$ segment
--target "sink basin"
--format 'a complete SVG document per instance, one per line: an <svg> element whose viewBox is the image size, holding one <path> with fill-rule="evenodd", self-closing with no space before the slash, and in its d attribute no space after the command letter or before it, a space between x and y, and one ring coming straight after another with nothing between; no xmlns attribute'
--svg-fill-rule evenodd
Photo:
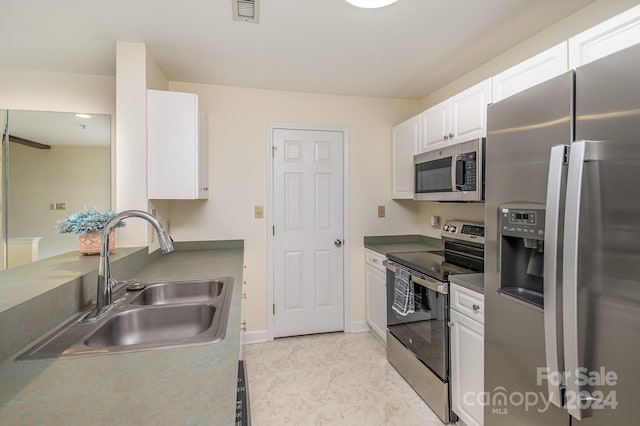
<svg viewBox="0 0 640 426"><path fill-rule="evenodd" d="M159 349L217 342L225 337L233 286L233 277L221 277L216 279L145 283L146 287L143 291L128 291L117 296L112 308L104 317L94 321L83 320L86 313L81 314L21 354L16 360L21 361L99 355Z"/></svg>
<svg viewBox="0 0 640 426"><path fill-rule="evenodd" d="M130 310L116 314L93 334L85 340L86 346L98 348L143 344L164 343L173 343L194 337L208 330L212 323L216 309L213 305L198 304L194 305L171 306L158 309L138 309Z"/></svg>
<svg viewBox="0 0 640 426"><path fill-rule="evenodd" d="M167 282L157 283L149 285L137 296L132 299L130 303L140 305L159 305L183 303L202 303L219 296L225 284L222 280L204 280L202 281L187 281Z"/></svg>

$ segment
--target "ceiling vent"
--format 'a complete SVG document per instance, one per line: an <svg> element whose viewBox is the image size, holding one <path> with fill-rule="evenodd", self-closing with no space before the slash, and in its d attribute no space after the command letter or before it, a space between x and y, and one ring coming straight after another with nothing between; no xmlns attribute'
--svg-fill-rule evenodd
<svg viewBox="0 0 640 426"><path fill-rule="evenodd" d="M231 0L232 2L233 14L234 20L246 22L259 23L259 4L260 0Z"/></svg>

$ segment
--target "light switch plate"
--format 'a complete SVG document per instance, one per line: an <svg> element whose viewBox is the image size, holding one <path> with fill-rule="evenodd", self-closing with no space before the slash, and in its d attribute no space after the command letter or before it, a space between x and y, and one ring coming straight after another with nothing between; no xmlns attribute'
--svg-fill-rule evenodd
<svg viewBox="0 0 640 426"><path fill-rule="evenodd" d="M377 213L379 218L384 218L386 214L386 210L384 205L382 205L377 207Z"/></svg>
<svg viewBox="0 0 640 426"><path fill-rule="evenodd" d="M264 210L262 205L255 205L254 208L254 212L255 218L264 218Z"/></svg>

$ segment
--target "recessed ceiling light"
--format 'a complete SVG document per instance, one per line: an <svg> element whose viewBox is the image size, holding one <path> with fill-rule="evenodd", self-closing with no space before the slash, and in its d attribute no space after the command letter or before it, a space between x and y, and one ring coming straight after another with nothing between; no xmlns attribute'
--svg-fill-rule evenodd
<svg viewBox="0 0 640 426"><path fill-rule="evenodd" d="M354 6L362 8L378 8L386 6L396 2L398 0L345 0Z"/></svg>
<svg viewBox="0 0 640 426"><path fill-rule="evenodd" d="M81 118L85 118L87 119L92 118L92 116L88 114L77 113L76 112L75 117Z"/></svg>

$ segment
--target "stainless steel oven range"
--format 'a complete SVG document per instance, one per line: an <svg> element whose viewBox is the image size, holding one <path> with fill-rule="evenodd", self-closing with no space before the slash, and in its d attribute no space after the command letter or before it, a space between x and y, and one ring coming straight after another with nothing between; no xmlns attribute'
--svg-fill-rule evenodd
<svg viewBox="0 0 640 426"><path fill-rule="evenodd" d="M408 252L387 254L388 259L385 263L387 270L387 358L390 362L440 418L445 423L457 421L457 416L451 411L449 381L450 374L449 331L447 324L449 320L449 275L474 273L484 271L484 225L454 221L444 224L442 235L445 242L445 250L440 252Z"/></svg>

